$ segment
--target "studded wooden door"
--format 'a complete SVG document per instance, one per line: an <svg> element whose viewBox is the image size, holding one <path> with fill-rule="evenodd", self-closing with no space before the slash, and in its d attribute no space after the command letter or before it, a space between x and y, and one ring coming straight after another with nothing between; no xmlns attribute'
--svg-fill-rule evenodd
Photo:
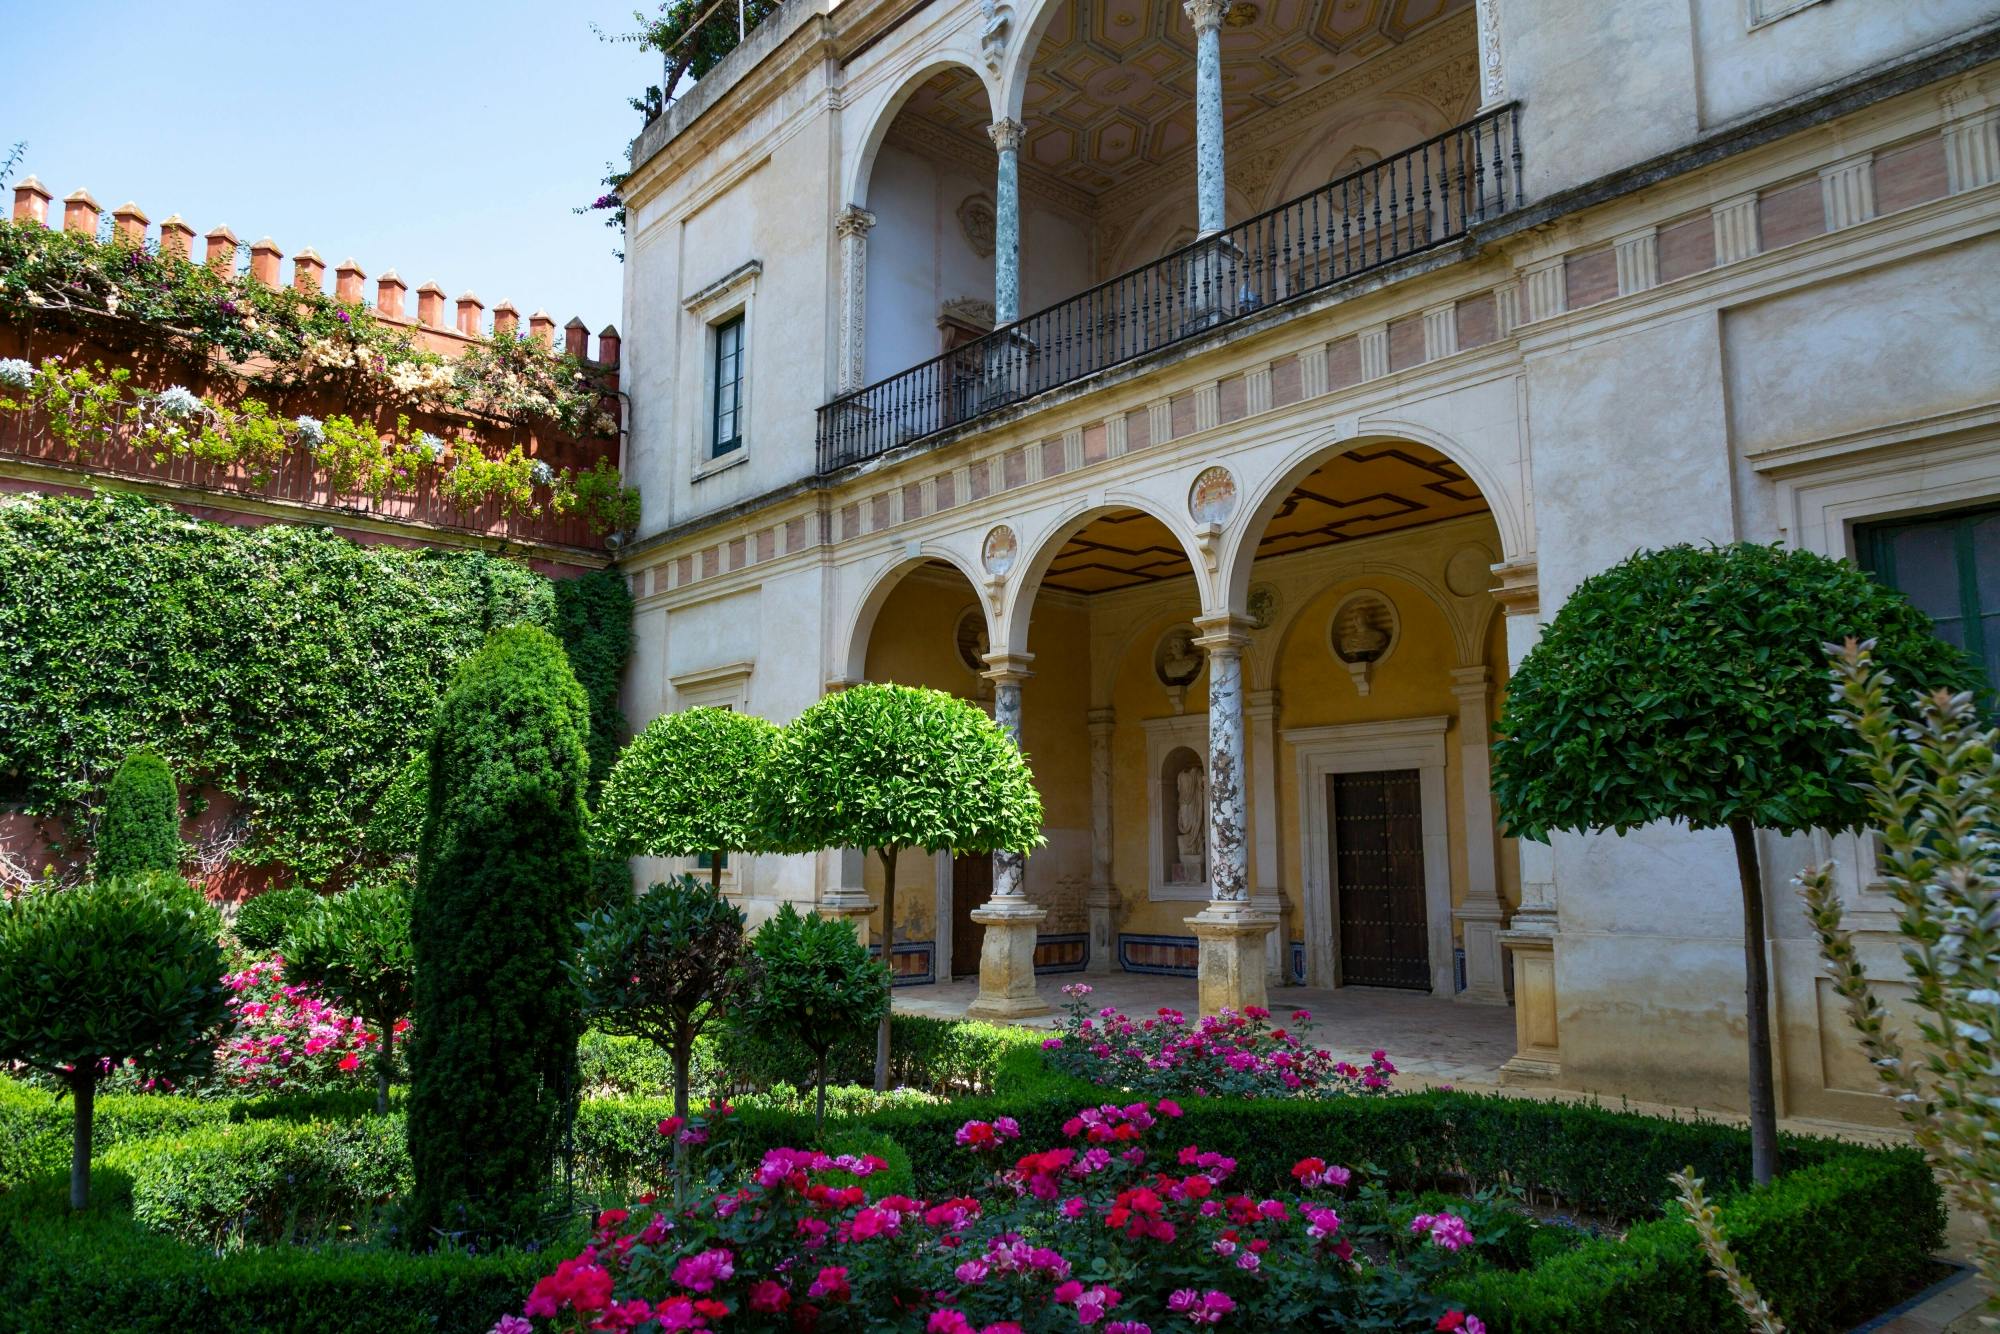
<svg viewBox="0 0 2000 1334"><path fill-rule="evenodd" d="M1421 799L1418 771L1409 769L1328 775L1328 794L1334 884L1337 888L1339 979L1343 985L1369 985L1429 991L1431 982L1425 888Z"/></svg>
<svg viewBox="0 0 2000 1334"><path fill-rule="evenodd" d="M979 970L984 928L970 918L972 912L991 898L993 858L989 854L954 857L952 874L953 894L952 947L949 977L977 976Z"/></svg>

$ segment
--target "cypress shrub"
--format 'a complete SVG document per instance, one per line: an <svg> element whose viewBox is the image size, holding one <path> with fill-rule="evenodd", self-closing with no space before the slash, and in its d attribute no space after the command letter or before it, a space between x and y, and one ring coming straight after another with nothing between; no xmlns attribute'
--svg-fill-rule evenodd
<svg viewBox="0 0 2000 1334"><path fill-rule="evenodd" d="M177 873L184 852L180 837L179 797L173 773L164 760L151 749L140 748L127 755L114 774L107 789L104 812L99 826L94 873L98 878L108 879L150 872Z"/></svg>
<svg viewBox="0 0 2000 1334"><path fill-rule="evenodd" d="M566 973L590 873L585 831L588 706L557 639L537 627L517 626L498 631L460 670L439 707L430 746L427 814L420 846L411 935L416 970L408 1131L414 1177L410 1236L427 1239L442 1233L482 1240L521 1234L533 1224L561 1132L575 1101L579 1003Z"/></svg>

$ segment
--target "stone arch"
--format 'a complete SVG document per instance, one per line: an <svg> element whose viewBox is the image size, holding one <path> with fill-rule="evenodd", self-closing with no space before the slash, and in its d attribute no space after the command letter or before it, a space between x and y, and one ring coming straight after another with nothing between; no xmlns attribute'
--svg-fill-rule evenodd
<svg viewBox="0 0 2000 1334"><path fill-rule="evenodd" d="M1048 28L1064 5L1076 0L1023 0L1014 16L1014 35L1001 64L997 104L1001 117L1019 121L1023 113L1027 88L1035 54Z"/></svg>
<svg viewBox="0 0 2000 1334"><path fill-rule="evenodd" d="M897 116L918 89L942 72L959 70L979 81L987 91L990 104L995 95L993 79L983 72L976 55L947 48L934 52L933 57L850 113L866 122L868 128L850 156L843 185L843 200L868 208L867 194L880 148Z"/></svg>
<svg viewBox="0 0 2000 1334"><path fill-rule="evenodd" d="M1312 437L1285 456L1254 495L1254 501L1241 509L1218 544L1221 554L1212 586L1216 601L1203 603L1209 614L1243 615L1258 545L1272 517L1299 483L1330 460L1366 445L1408 441L1432 448L1463 470L1484 497L1500 536L1502 562L1519 559L1526 553L1525 526L1513 492L1506 487L1487 459L1425 425L1397 419L1364 418L1352 437L1322 434Z"/></svg>
<svg viewBox="0 0 2000 1334"><path fill-rule="evenodd" d="M906 550L880 567L870 579L849 621L844 647L837 661L841 665L842 679L851 682L865 679L867 654L877 618L889 597L910 572L927 563L940 562L949 565L961 575L976 595L981 586L979 577L970 560L940 543L924 542L914 553ZM986 615L989 643L998 643L990 601L980 596L977 600Z"/></svg>
<svg viewBox="0 0 2000 1334"><path fill-rule="evenodd" d="M1162 524L1186 553L1194 573L1199 604L1206 607L1210 602L1209 577L1200 546L1184 513L1176 514L1149 496L1120 491L1079 499L1046 523L1036 535L1022 543L1022 549L1030 554L1009 581L1000 614L1000 633L991 639L998 651L1018 656L1029 652L1028 629L1033 604L1045 574L1064 545L1097 518L1120 511L1137 510Z"/></svg>

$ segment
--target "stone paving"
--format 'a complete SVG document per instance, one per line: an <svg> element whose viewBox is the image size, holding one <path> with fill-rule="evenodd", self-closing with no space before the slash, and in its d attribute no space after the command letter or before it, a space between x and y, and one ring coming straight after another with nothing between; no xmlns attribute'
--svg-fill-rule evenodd
<svg viewBox="0 0 2000 1334"><path fill-rule="evenodd" d="M1463 1003L1422 993L1355 987L1330 989L1283 987L1270 992L1271 1010L1280 1017L1302 1007L1313 1014L1313 1041L1342 1059L1360 1061L1376 1048L1384 1049L1398 1070L1421 1081L1491 1086L1498 1083L1500 1065L1516 1052L1514 1018L1511 1007ZM1103 975L1045 975L1039 979L1042 998L1061 1011L1063 984L1082 980L1095 988L1089 999L1092 1009L1112 1005L1132 1016L1148 1016L1164 1005L1193 1013L1196 1002L1194 979L1127 973ZM896 1011L942 1018L959 1018L978 991L976 982L970 980L895 989ZM1034 1028L1054 1028L1061 1014L1018 1021Z"/></svg>

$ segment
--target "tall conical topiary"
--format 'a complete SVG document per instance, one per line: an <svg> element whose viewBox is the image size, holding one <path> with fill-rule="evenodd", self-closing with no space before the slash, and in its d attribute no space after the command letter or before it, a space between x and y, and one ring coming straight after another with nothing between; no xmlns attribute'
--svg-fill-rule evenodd
<svg viewBox="0 0 2000 1334"><path fill-rule="evenodd" d="M573 952L590 868L584 828L589 708L558 641L541 629L520 626L499 630L460 670L439 707L430 744L427 812L420 846L411 931L415 972L408 1134L415 1181L409 1221L412 1243L423 1247L445 1236L480 1242L520 1234L533 1223L575 1089L575 1050L580 1028L576 993L564 969Z"/></svg>
<svg viewBox="0 0 2000 1334"><path fill-rule="evenodd" d="M150 872L177 872L184 850L179 835L179 798L174 776L165 761L153 750L142 748L129 753L114 774L107 790L104 812L99 826L93 874L101 880Z"/></svg>

